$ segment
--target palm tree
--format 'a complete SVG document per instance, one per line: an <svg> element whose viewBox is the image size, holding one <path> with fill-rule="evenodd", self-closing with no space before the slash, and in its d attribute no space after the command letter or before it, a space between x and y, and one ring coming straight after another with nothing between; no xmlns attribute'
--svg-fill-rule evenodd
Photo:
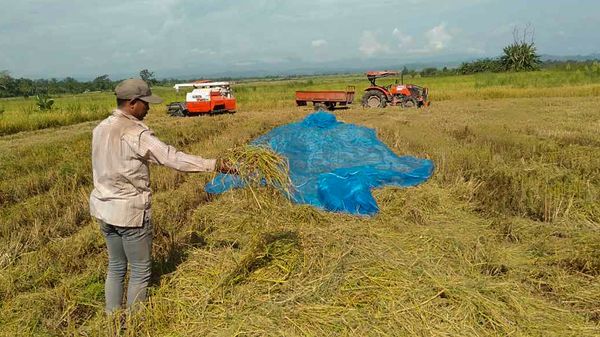
<svg viewBox="0 0 600 337"><path fill-rule="evenodd" d="M527 25L524 30L522 36L519 36L519 31L516 27L513 31L514 42L503 48L504 55L501 56L500 61L504 69L508 71L526 71L539 70L541 63L540 57L537 52L534 42L534 32L530 25Z"/></svg>

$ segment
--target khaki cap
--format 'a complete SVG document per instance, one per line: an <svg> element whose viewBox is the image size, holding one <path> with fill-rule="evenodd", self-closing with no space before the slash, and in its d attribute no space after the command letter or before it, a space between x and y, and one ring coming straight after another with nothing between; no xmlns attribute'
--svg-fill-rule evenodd
<svg viewBox="0 0 600 337"><path fill-rule="evenodd" d="M140 79L128 79L123 81L117 85L114 91L117 98L122 99L129 99L127 100L139 99L149 103L162 103L163 99L159 96L153 95L150 88L146 82Z"/></svg>

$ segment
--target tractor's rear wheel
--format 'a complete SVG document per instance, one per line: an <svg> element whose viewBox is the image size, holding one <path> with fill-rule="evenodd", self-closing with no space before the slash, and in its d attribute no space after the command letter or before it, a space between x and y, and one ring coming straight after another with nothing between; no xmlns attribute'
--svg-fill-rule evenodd
<svg viewBox="0 0 600 337"><path fill-rule="evenodd" d="M370 108L385 108L387 104L387 100L384 94L379 91L375 90L370 90L366 92L365 93L362 98L362 103L363 107Z"/></svg>

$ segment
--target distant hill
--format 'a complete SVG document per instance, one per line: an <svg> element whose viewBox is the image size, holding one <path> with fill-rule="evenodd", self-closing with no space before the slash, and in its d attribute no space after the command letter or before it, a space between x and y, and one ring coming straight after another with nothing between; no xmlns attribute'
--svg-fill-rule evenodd
<svg viewBox="0 0 600 337"><path fill-rule="evenodd" d="M238 78L297 75L314 75L329 74L352 73L359 73L372 70L400 70L405 67L411 70L420 70L429 67L443 68L444 67L457 67L462 61L426 60L419 62L409 62L398 59L346 59L326 62L308 62L296 60L274 64L259 61L255 62L250 65L238 66L231 66L226 70L221 70L212 68L216 70L204 72L193 69L175 69L156 71L157 77L164 78L221 78L225 77Z"/></svg>
<svg viewBox="0 0 600 337"><path fill-rule="evenodd" d="M291 59L275 63L271 63L259 60L250 60L236 64L224 63L219 60L197 64L185 65L175 68L151 69L159 79L169 78L186 79L237 78L259 78L271 76L312 75L359 73L371 70L400 70L405 67L410 70L421 70L425 68L432 67L440 69L444 67L455 68L459 66L464 62L469 62L488 57L499 57L499 55L484 55L477 57L470 55L456 54L439 57L385 58L353 58L322 62L306 61L299 59ZM565 56L541 54L542 61L575 61L600 60L600 53L585 55L569 55ZM110 73L110 78L114 80L139 76L137 72L131 73ZM76 80L87 81L92 80L95 76L71 74ZM38 78L46 78L42 74Z"/></svg>
<svg viewBox="0 0 600 337"><path fill-rule="evenodd" d="M595 54L583 55L559 56L553 55L540 55L543 62L544 61L581 61L600 60L600 53L593 53Z"/></svg>
<svg viewBox="0 0 600 337"><path fill-rule="evenodd" d="M346 59L323 62L311 62L299 60L291 60L275 64L257 61L248 64L228 66L226 71L217 66L210 68L214 70L204 72L197 69L188 68L184 69L167 69L160 71L156 71L157 77L166 78L221 78L225 77L236 78L251 78L271 76L304 75L336 74L343 73L359 73L371 70L401 70L404 66L410 70L420 70L430 67L441 68L445 67L456 68L464 62L468 62L487 57L496 57L500 56L484 56L475 58L467 55L452 55L441 58L435 58L412 60L393 58L362 58ZM586 55L572 55L562 56L545 54L541 55L542 61L565 61L570 60L575 61L600 60L600 53Z"/></svg>

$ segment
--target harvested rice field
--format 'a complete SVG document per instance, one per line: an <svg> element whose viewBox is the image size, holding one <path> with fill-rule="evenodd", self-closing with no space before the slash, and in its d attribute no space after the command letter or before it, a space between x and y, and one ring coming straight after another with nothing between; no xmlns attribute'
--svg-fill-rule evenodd
<svg viewBox="0 0 600 337"><path fill-rule="evenodd" d="M436 167L431 180L412 188L387 187L373 191L381 212L372 217L350 216L293 204L268 188L233 190L220 195L208 195L202 188L213 174L184 174L162 167L152 166L154 241L153 279L148 303L141 311L126 316L125 331L104 314L104 280L107 258L104 239L88 211L88 197L92 187L90 148L92 128L109 113L114 96L110 92L57 98L55 112L31 112L32 100L0 100L5 111L0 119L0 336L535 336L600 336L600 84L583 82L561 87L543 81L549 73L540 72L527 75L540 81L523 82L527 74L508 82L488 77L464 76L412 79L431 90L432 105L424 109L362 109L357 98L351 108L333 112L340 121L370 127L397 154L432 159ZM214 158L246 143L280 125L301 120L313 110L294 105L294 89L339 89L356 84L358 98L368 83L361 74L275 81L242 82L235 86L239 106L238 113L180 119L166 115L164 105L153 106L145 122L161 139L188 153ZM176 98L169 88L154 89L167 102Z"/></svg>

